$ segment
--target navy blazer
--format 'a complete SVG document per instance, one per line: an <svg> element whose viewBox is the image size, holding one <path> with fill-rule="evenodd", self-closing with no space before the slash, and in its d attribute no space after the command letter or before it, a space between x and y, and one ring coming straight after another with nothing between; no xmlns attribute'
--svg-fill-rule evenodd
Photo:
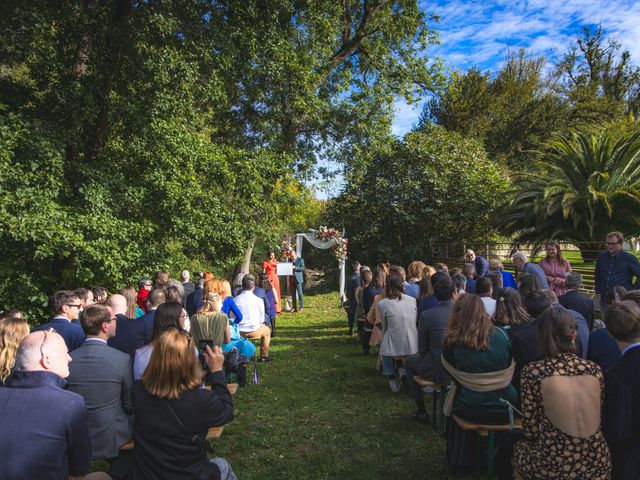
<svg viewBox="0 0 640 480"><path fill-rule="evenodd" d="M577 290L570 290L558 298L560 304L566 308L579 312L585 319L590 332L593 328L594 310L594 304L592 299L586 295L583 294Z"/></svg>
<svg viewBox="0 0 640 480"><path fill-rule="evenodd" d="M636 347L626 351L618 364L605 373L605 394L603 424L603 431L611 452L613 467L613 480L629 480L640 479L640 376L638 372L640 368L640 348Z"/></svg>
<svg viewBox="0 0 640 480"><path fill-rule="evenodd" d="M138 319L130 319L120 314L116 315L116 335L108 340L108 345L116 349L129 355L133 363L136 349L141 347L148 343L147 339L147 328L146 323L143 319L150 313ZM151 311L153 312L155 316L155 311ZM149 337L151 335L149 331Z"/></svg>
<svg viewBox="0 0 640 480"><path fill-rule="evenodd" d="M52 327L56 332L62 336L67 346L68 351L71 352L82 345L86 337L84 332L80 326L70 321L64 317L55 317L47 323L36 328L32 331L41 331Z"/></svg>
<svg viewBox="0 0 640 480"><path fill-rule="evenodd" d="M84 399L89 412L88 422L91 439L93 459L110 459L118 456L119 448L132 438L133 419L128 415L134 413L131 401L132 373L132 364L130 356L111 347L98 339L88 338L82 346L70 354L73 361L69 364L68 390L80 394Z"/></svg>

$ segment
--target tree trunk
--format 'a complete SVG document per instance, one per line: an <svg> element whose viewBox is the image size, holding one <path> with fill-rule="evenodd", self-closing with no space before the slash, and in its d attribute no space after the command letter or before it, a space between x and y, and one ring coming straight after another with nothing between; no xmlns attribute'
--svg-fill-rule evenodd
<svg viewBox="0 0 640 480"><path fill-rule="evenodd" d="M240 273L246 274L250 273L250 269L252 253L256 240L256 238L254 237L249 240L248 245L245 251L244 260L241 269Z"/></svg>

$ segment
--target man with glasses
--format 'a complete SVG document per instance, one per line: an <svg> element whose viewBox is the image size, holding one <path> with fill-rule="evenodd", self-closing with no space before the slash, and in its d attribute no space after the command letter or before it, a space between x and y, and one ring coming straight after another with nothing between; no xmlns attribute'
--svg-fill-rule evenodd
<svg viewBox="0 0 640 480"><path fill-rule="evenodd" d="M85 335L79 324L71 323L79 317L82 301L74 291L63 290L55 293L52 297L52 302L56 313L53 319L47 323L33 330L38 331L53 328L64 340L67 346L68 351L70 352L81 346L85 339Z"/></svg>
<svg viewBox="0 0 640 480"><path fill-rule="evenodd" d="M132 438L132 417L133 409L131 401L132 367L130 356L107 345L107 340L116 335L116 317L111 308L107 306L97 304L89 306L85 309L81 319L82 327L87 337L83 345L71 353L72 360L68 382L68 389L81 395L84 399L89 412L89 426L92 448L92 459L105 459L113 462L119 453L119 448Z"/></svg>
<svg viewBox="0 0 640 480"><path fill-rule="evenodd" d="M16 369L6 388L0 388L0 423L2 427L0 438L0 477L15 480L80 478L89 471L91 464L91 444L87 420L87 409L82 396L64 389L69 371L70 358L63 337L51 329L31 333L22 342L16 355ZM83 478L111 478L102 473L91 474Z"/></svg>
<svg viewBox="0 0 640 480"><path fill-rule="evenodd" d="M628 290L638 289L640 277L640 262L633 254L623 251L624 236L621 232L615 231L608 234L606 238L607 250L599 253L596 261L595 274L595 292L600 295L600 305L601 313L603 317L607 307L613 302L615 287L621 286ZM635 275L636 281L632 284L632 279Z"/></svg>

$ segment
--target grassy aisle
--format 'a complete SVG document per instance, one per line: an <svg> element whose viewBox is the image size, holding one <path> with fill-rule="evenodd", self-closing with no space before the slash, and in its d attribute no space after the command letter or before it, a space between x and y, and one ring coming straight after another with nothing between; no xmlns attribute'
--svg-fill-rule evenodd
<svg viewBox="0 0 640 480"><path fill-rule="evenodd" d="M355 337L347 337L345 314L338 306L337 293L304 298L308 306L302 313L281 315L278 326L279 333L272 343L273 363L259 365L260 383L238 391L234 399L236 419L226 427L223 436L214 444L215 454L229 459L240 480L269 479L304 479L343 478L351 480L398 479L434 479L447 478L443 443L430 426L418 425L411 417L415 406L405 393L392 394L384 378L375 372L375 356L364 357Z"/></svg>

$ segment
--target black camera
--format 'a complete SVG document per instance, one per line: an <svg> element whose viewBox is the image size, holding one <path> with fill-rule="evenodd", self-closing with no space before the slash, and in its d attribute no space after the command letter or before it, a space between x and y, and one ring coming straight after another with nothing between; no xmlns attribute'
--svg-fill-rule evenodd
<svg viewBox="0 0 640 480"><path fill-rule="evenodd" d="M198 347L198 356L201 366L205 371L209 371L209 368L205 358L204 353L208 345L213 350L213 340L199 340Z"/></svg>

